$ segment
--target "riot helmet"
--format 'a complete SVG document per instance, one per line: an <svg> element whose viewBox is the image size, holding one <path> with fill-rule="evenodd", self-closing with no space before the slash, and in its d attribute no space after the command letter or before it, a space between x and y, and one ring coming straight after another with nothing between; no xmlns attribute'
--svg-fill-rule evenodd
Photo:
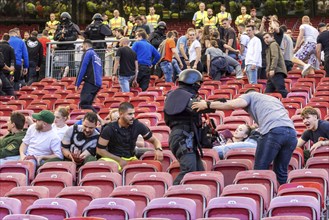
<svg viewBox="0 0 329 220"><path fill-rule="evenodd" d="M60 16L61 22L67 22L71 20L71 15L67 12L63 12L63 14L62 12Z"/></svg>
<svg viewBox="0 0 329 220"><path fill-rule="evenodd" d="M179 75L178 81L189 85L193 85L193 84L198 82L202 82L202 75L198 70L190 69L185 69L187 70L183 70Z"/></svg>
<svg viewBox="0 0 329 220"><path fill-rule="evenodd" d="M157 28L160 29L166 30L167 29L166 24L164 21L161 21L157 24Z"/></svg>
<svg viewBox="0 0 329 220"><path fill-rule="evenodd" d="M92 20L99 20L103 21L103 18L101 14L99 13L98 13L94 14L94 16L92 18Z"/></svg>

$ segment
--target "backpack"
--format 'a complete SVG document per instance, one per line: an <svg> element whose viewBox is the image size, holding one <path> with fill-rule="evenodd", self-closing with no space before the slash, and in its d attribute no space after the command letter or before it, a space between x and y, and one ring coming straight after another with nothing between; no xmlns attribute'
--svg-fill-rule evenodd
<svg viewBox="0 0 329 220"><path fill-rule="evenodd" d="M165 56L165 52L166 40L164 40L159 46L158 50L161 56L158 62L159 64Z"/></svg>

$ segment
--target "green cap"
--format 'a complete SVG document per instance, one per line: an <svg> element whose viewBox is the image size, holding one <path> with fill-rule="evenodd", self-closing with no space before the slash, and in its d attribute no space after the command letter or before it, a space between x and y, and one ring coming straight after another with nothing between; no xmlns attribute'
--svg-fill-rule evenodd
<svg viewBox="0 0 329 220"><path fill-rule="evenodd" d="M49 124L52 124L54 121L55 117L53 113L51 111L47 110L42 110L41 112L34 114L32 114L32 116L34 119L43 121Z"/></svg>

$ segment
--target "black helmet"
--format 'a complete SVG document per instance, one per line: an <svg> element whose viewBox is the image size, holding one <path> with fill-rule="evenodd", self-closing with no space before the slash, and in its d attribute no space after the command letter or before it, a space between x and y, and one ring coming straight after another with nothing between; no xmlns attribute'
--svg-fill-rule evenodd
<svg viewBox="0 0 329 220"><path fill-rule="evenodd" d="M160 21L157 25L157 28L162 29L167 29L166 24L164 21Z"/></svg>
<svg viewBox="0 0 329 220"><path fill-rule="evenodd" d="M60 19L63 20L67 20L65 19L71 20L71 15L67 12L63 12L62 14L61 12Z"/></svg>
<svg viewBox="0 0 329 220"><path fill-rule="evenodd" d="M94 16L92 18L92 20L102 20L103 21L102 15L99 13L98 13L94 14Z"/></svg>
<svg viewBox="0 0 329 220"><path fill-rule="evenodd" d="M202 82L202 75L198 70L190 69L185 69L187 70L183 70L179 75L178 81L183 83L192 85L197 82Z"/></svg>

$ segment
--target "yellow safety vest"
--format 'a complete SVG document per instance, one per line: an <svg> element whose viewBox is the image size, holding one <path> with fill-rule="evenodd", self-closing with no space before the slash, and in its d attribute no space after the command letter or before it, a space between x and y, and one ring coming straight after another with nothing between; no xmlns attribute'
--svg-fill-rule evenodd
<svg viewBox="0 0 329 220"><path fill-rule="evenodd" d="M196 17L195 26L198 26L199 25L202 20L203 22L204 17L207 16L207 12L205 11L202 13L201 11L197 11L196 14L197 16Z"/></svg>
<svg viewBox="0 0 329 220"><path fill-rule="evenodd" d="M128 29L127 30L127 34L125 35L130 36L132 31L132 30L134 26L134 25L135 24L130 21L128 21L127 24Z"/></svg>
<svg viewBox="0 0 329 220"><path fill-rule="evenodd" d="M46 24L49 26L52 25L53 26L54 25L58 25L60 22L56 20L52 21L48 21ZM56 29L50 28L48 31L49 34L52 35L56 32Z"/></svg>
<svg viewBox="0 0 329 220"><path fill-rule="evenodd" d="M123 18L121 17L116 18L118 19L114 18L110 19L110 25L112 30L115 29L123 28L122 24Z"/></svg>
<svg viewBox="0 0 329 220"><path fill-rule="evenodd" d="M216 16L213 16L209 19L207 15L206 18L205 16L203 22L204 26L209 25L213 27L216 27L217 21L217 20Z"/></svg>
<svg viewBox="0 0 329 220"><path fill-rule="evenodd" d="M218 24L219 22L221 26L222 24L222 20L225 18L229 18L230 14L231 13L226 12L222 13L221 12L217 14Z"/></svg>
<svg viewBox="0 0 329 220"><path fill-rule="evenodd" d="M152 25L155 29L160 18L160 16L156 14L152 15L150 15L146 16L147 20L147 23L151 25Z"/></svg>
<svg viewBox="0 0 329 220"><path fill-rule="evenodd" d="M235 24L238 25L242 23L245 23L246 20L252 17L248 14L244 15L243 17L243 15L239 15L236 19Z"/></svg>
<svg viewBox="0 0 329 220"><path fill-rule="evenodd" d="M102 24L107 25L110 23L107 21L103 21Z"/></svg>

